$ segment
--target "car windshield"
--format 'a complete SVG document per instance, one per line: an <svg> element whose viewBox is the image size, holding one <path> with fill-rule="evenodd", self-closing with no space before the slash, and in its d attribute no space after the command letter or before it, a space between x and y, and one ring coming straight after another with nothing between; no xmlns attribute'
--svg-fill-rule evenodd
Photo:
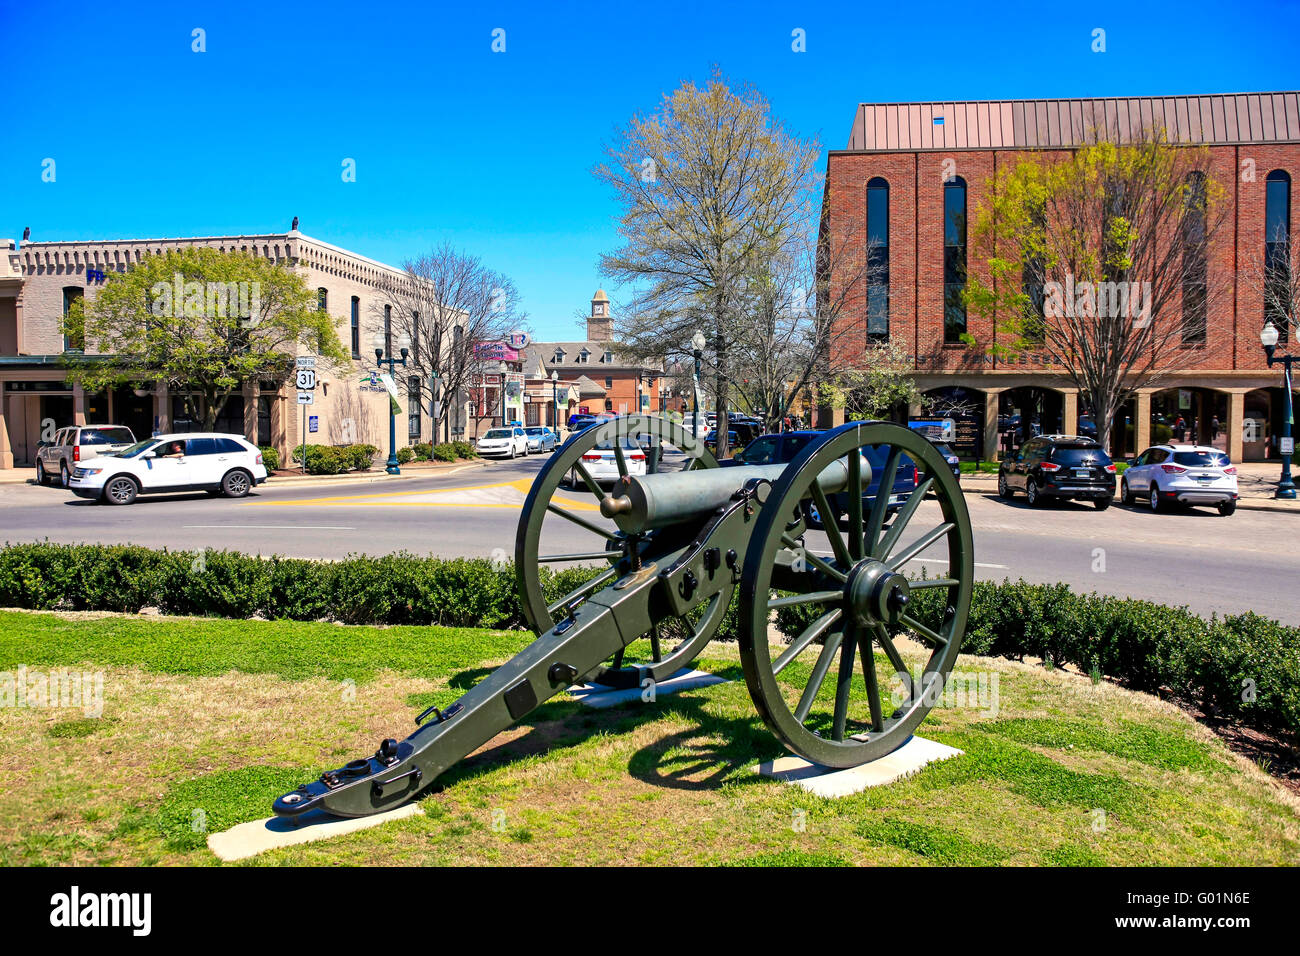
<svg viewBox="0 0 1300 956"><path fill-rule="evenodd" d="M539 427L531 427L525 430L529 436L541 436L546 433L546 429Z"/></svg>
<svg viewBox="0 0 1300 956"><path fill-rule="evenodd" d="M505 429L491 429L483 437L487 439L502 439L512 437L512 431Z"/></svg>
<svg viewBox="0 0 1300 956"><path fill-rule="evenodd" d="M136 457L143 452L156 446L161 440L157 438L152 438L140 441L117 453L117 457L126 458L132 458Z"/></svg>
<svg viewBox="0 0 1300 956"><path fill-rule="evenodd" d="M134 439L130 430L124 427L105 427L103 428L83 428L81 432L80 445L130 444Z"/></svg>
<svg viewBox="0 0 1300 956"><path fill-rule="evenodd" d="M1057 446L1051 456L1052 460L1061 464L1072 465L1087 462L1094 462L1104 464L1110 464L1110 457L1098 446L1079 446Z"/></svg>
<svg viewBox="0 0 1300 956"><path fill-rule="evenodd" d="M1201 451L1182 451L1174 453L1173 458L1176 464L1191 467L1205 467L1220 468L1229 465L1229 457L1225 454L1219 452Z"/></svg>

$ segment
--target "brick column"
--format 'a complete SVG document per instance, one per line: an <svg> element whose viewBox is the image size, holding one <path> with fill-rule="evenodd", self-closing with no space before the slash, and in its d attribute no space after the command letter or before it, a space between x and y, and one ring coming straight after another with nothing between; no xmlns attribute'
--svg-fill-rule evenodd
<svg viewBox="0 0 1300 956"><path fill-rule="evenodd" d="M1151 430L1150 426L1151 412L1151 399L1154 389L1138 389L1135 400L1135 455L1140 454L1151 445ZM1112 437L1112 447L1122 447L1122 438L1119 446L1116 446Z"/></svg>
<svg viewBox="0 0 1300 956"><path fill-rule="evenodd" d="M998 461L1000 456L999 437L997 426L998 418L999 396L1004 389L984 389L985 400L984 405L984 435L983 442L984 448L983 459L989 461Z"/></svg>
<svg viewBox="0 0 1300 956"><path fill-rule="evenodd" d="M1228 411L1226 426L1227 452L1232 463L1238 464L1242 461L1243 451L1244 407L1245 390L1235 389L1229 390Z"/></svg>
<svg viewBox="0 0 1300 956"><path fill-rule="evenodd" d="M83 386L79 384L74 384L73 388L74 408L74 425L82 426L87 425L85 411L85 392Z"/></svg>
<svg viewBox="0 0 1300 956"><path fill-rule="evenodd" d="M1069 388L1060 390L1063 394L1064 403L1063 408L1062 429L1064 434L1071 435L1078 435L1078 388Z"/></svg>
<svg viewBox="0 0 1300 956"><path fill-rule="evenodd" d="M2 382L0 382L0 469L12 469L14 465L12 450L9 438L6 414L6 404L8 400L4 395Z"/></svg>
<svg viewBox="0 0 1300 956"><path fill-rule="evenodd" d="M243 426L244 434L253 444L257 444L258 416L258 397L259 387L257 381L245 382L242 391L242 395L244 402Z"/></svg>

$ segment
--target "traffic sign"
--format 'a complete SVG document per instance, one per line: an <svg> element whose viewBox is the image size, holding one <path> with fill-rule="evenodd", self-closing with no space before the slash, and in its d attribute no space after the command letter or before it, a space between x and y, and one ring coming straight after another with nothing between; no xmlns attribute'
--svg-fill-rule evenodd
<svg viewBox="0 0 1300 956"><path fill-rule="evenodd" d="M1287 457L1294 455L1294 437L1282 437L1279 442L1280 444L1280 456Z"/></svg>
<svg viewBox="0 0 1300 956"><path fill-rule="evenodd" d="M316 356L298 356L296 359L296 368L315 368L316 364Z"/></svg>
<svg viewBox="0 0 1300 956"><path fill-rule="evenodd" d="M297 404L302 405L310 405L314 404L314 393L311 391L304 391L300 390L298 393Z"/></svg>
<svg viewBox="0 0 1300 956"><path fill-rule="evenodd" d="M313 390L316 384L316 373L314 369L310 368L300 368L297 373L297 388L301 390Z"/></svg>

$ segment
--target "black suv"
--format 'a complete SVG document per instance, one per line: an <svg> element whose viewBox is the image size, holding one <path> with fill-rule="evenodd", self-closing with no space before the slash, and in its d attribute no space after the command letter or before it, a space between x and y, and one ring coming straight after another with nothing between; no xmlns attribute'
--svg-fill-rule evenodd
<svg viewBox="0 0 1300 956"><path fill-rule="evenodd" d="M1016 491L1024 491L1031 506L1036 506L1051 498L1091 500L1099 511L1109 507L1115 494L1116 467L1097 441L1083 436L1048 435L1036 437L1025 443L1018 452L1002 461L999 469L998 492L1001 497L1010 499Z"/></svg>

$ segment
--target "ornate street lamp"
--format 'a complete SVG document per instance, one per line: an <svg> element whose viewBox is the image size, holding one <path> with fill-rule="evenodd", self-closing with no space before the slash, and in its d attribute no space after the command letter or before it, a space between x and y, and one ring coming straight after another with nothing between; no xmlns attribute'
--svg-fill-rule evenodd
<svg viewBox="0 0 1300 956"><path fill-rule="evenodd" d="M553 423L557 441L558 441L560 432L560 413L558 403L558 384L559 375L558 370L553 369L550 376L552 382L553 396Z"/></svg>
<svg viewBox="0 0 1300 956"><path fill-rule="evenodd" d="M386 337L383 332L377 330L372 338L372 343L376 356L377 365L381 367L387 365L395 383L395 367L399 365L405 367L411 343L408 335L403 334L399 342L400 359L389 354L385 359ZM394 475L401 474L396 453L395 403L390 395L390 454L386 464L386 473Z"/></svg>
<svg viewBox="0 0 1300 956"><path fill-rule="evenodd" d="M1293 409L1291 368L1294 357L1290 355L1275 356L1275 350L1280 337L1278 329L1269 321L1260 332L1260 339L1270 368L1275 364L1282 364L1284 371L1284 394L1285 408L1283 426L1279 449L1282 459L1282 472L1274 497L1278 499L1295 499L1297 496L1291 473L1291 461L1294 450L1294 440L1292 436Z"/></svg>
<svg viewBox="0 0 1300 956"><path fill-rule="evenodd" d="M699 430L699 396L702 365L702 353L706 343L705 335L697 329L691 340L694 358L694 368L693 401L694 405L693 428L697 435Z"/></svg>

